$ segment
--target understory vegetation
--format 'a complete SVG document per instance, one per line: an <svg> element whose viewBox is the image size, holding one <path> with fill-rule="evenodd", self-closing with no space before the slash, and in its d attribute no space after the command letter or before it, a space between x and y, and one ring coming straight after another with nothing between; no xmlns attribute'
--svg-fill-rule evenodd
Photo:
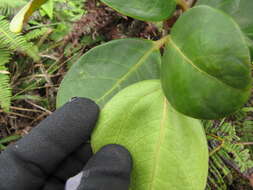
<svg viewBox="0 0 253 190"><path fill-rule="evenodd" d="M120 14L97 0L50 0L35 13L25 26L23 32L18 34L10 32L9 25L11 20L21 7L25 5L28 1L24 0L0 0L0 151L4 150L7 145L17 140L27 133L42 120L53 112L56 108L56 96L61 82L63 78L72 65L86 52L92 48L111 40L132 37L136 37L146 39L157 40L169 33L171 28L182 13L182 8L178 7L173 16L173 17L163 22L146 22L134 19ZM221 120L203 121L209 149L209 171L207 189L214 190L250 190L253 186L253 94L247 104L241 109L232 115ZM194 5L195 1L187 1L189 5Z"/></svg>

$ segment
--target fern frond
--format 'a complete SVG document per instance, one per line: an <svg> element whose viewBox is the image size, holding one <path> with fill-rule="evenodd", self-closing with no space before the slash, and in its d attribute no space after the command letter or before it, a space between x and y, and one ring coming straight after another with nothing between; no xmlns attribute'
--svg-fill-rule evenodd
<svg viewBox="0 0 253 190"><path fill-rule="evenodd" d="M10 86L9 82L10 78L8 75L4 74L0 74L0 86L1 84L0 93L0 104L4 111L8 112L10 108L11 100L11 95L12 95Z"/></svg>
<svg viewBox="0 0 253 190"><path fill-rule="evenodd" d="M30 41L38 38L44 35L48 30L48 28L42 28L40 29L36 29L31 31L24 36L28 42L29 41Z"/></svg>
<svg viewBox="0 0 253 190"><path fill-rule="evenodd" d="M249 120L245 120L242 124L243 125L238 128L238 131L241 135L241 140L244 142L253 142L253 122L250 118ZM253 146L249 146L250 154L253 158ZM251 113L252 115L252 112Z"/></svg>
<svg viewBox="0 0 253 190"><path fill-rule="evenodd" d="M35 61L39 61L38 48L32 43L27 41L25 37L20 34L16 34L11 32L9 29L9 24L8 20L0 19L0 106L5 110L3 111L8 111L10 107L11 101L11 89L9 81L10 81L10 76L9 78L8 72L5 66L5 64L9 62L11 52L16 51L20 52L29 56L35 60ZM0 0L0 2L3 1L4 0Z"/></svg>
<svg viewBox="0 0 253 190"><path fill-rule="evenodd" d="M3 15L7 16L14 15L16 13L17 9L17 8L22 7L25 5L26 1L22 0L0 0L0 14Z"/></svg>
<svg viewBox="0 0 253 190"><path fill-rule="evenodd" d="M0 7L3 8L8 6L9 7L15 8L20 7L26 4L26 1L22 0L10 0L12 1L8 0L0 0Z"/></svg>
<svg viewBox="0 0 253 190"><path fill-rule="evenodd" d="M11 102L11 89L9 81L10 79L9 75L6 73L8 73L7 69L4 65L9 62L10 58L10 53L8 50L1 48L0 49L0 105L3 109L5 111L9 111L10 106Z"/></svg>
<svg viewBox="0 0 253 190"><path fill-rule="evenodd" d="M12 33L9 29L9 22L3 19L1 20L0 21L0 42L1 46L4 46L10 50L22 52L22 53L26 54L32 58L36 61L39 60L39 56L38 53L37 48L34 47L32 43L28 43L25 38L25 37L19 34Z"/></svg>
<svg viewBox="0 0 253 190"><path fill-rule="evenodd" d="M10 51L5 48L0 46L0 67L4 67L6 63L8 63L10 59Z"/></svg>
<svg viewBox="0 0 253 190"><path fill-rule="evenodd" d="M233 122L221 121L220 122L216 121L215 122L209 121L205 121L204 124L207 135L210 139L208 141L210 152L216 151L210 156L210 162L209 175L207 189L210 190L218 189L221 190L228 190L228 185L232 183L232 171L231 166L232 164L236 170L241 172L242 174L246 173L249 169L253 168L253 162L250 155L249 150L242 144L240 144L241 139L237 133L238 125L233 124ZM243 117L241 114L238 116ZM228 165L229 162L231 165ZM252 127L251 132L252 134Z"/></svg>

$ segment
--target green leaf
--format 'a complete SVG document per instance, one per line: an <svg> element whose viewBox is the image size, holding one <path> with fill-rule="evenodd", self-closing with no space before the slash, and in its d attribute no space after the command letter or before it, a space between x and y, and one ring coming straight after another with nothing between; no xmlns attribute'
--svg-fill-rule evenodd
<svg viewBox="0 0 253 190"><path fill-rule="evenodd" d="M54 0L50 0L48 1L43 5L41 6L43 7L41 7L44 12L48 15L51 20L53 19L54 9Z"/></svg>
<svg viewBox="0 0 253 190"><path fill-rule="evenodd" d="M119 12L123 14L140 20L149 21L160 21L164 20L170 16L171 16L174 11L176 7L176 0L125 0L103 0L101 1Z"/></svg>
<svg viewBox="0 0 253 190"><path fill-rule="evenodd" d="M246 35L252 39L253 39L253 1L251 0L198 0L197 4L200 5L208 5L218 9L222 10L232 16L235 20L240 26L243 31L244 31Z"/></svg>
<svg viewBox="0 0 253 190"><path fill-rule="evenodd" d="M86 53L77 63L73 65L61 84L57 98L57 107L61 106L71 99L73 97L86 97L92 99L101 106L102 106L114 95L123 88L131 84L142 80L159 78L159 72L161 60L159 49L156 42L138 39L122 39L120 40L116 40L99 46Z"/></svg>
<svg viewBox="0 0 253 190"><path fill-rule="evenodd" d="M244 36L235 22L231 18L220 11L207 6L198 6L184 13L172 28L171 37L166 47L163 59L162 68L162 84L165 94L172 105L179 111L192 117L204 119L213 119L220 118L232 113L241 107L249 98L251 85L250 58L249 51Z"/></svg>
<svg viewBox="0 0 253 190"><path fill-rule="evenodd" d="M1 139L0 140L0 144L8 143L14 141L15 141L21 138L21 136L19 135L14 135Z"/></svg>
<svg viewBox="0 0 253 190"><path fill-rule="evenodd" d="M0 151L7 149L6 148L4 145L0 144Z"/></svg>
<svg viewBox="0 0 253 190"><path fill-rule="evenodd" d="M166 100L161 89L160 82L157 80L141 81L123 90L110 100L101 112L99 120L92 137L92 147L95 152L99 150L102 146L109 144L119 144L127 148L131 153L133 160L133 170L131 176L131 190L200 190L204 190L208 171L208 150L204 131L199 121L181 114L174 110Z"/></svg>
<svg viewBox="0 0 253 190"><path fill-rule="evenodd" d="M29 18L33 13L34 12L42 5L48 1L46 0L32 0L24 6L12 20L10 24L10 30L15 33L18 33L22 31L23 25Z"/></svg>
<svg viewBox="0 0 253 190"><path fill-rule="evenodd" d="M221 10L232 16L234 20L238 23L245 35L252 40L253 40L253 1L251 0L198 0L197 4L200 5L208 5ZM253 48L251 46L251 48L253 52Z"/></svg>

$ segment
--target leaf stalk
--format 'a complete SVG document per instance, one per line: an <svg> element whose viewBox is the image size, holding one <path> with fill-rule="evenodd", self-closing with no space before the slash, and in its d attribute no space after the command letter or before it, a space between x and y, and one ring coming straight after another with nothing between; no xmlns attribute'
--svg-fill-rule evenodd
<svg viewBox="0 0 253 190"><path fill-rule="evenodd" d="M170 40L170 35L167 35L165 36L159 40L154 42L155 44L155 48L153 49L159 49L163 47L166 42L167 44Z"/></svg>
<svg viewBox="0 0 253 190"><path fill-rule="evenodd" d="M186 0L177 0L177 4L182 8L184 12L188 10L189 8L190 10L190 6L184 1Z"/></svg>

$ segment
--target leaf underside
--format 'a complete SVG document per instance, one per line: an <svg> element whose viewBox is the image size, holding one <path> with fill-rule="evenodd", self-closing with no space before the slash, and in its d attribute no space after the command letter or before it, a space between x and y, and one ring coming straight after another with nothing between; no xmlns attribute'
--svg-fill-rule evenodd
<svg viewBox="0 0 253 190"><path fill-rule="evenodd" d="M69 71L61 84L57 98L57 107L60 107L73 97L84 97L92 99L102 107L112 96L125 87L129 85L142 80L159 78L159 73L161 61L161 56L159 50L155 47L155 43L152 41L137 39L123 39L119 40L116 40L97 47L85 54Z"/></svg>
<svg viewBox="0 0 253 190"><path fill-rule="evenodd" d="M133 169L131 179L131 190L161 190L165 189L188 190L203 190L205 187L208 168L208 151L204 132L202 126L198 120L184 116L173 109L169 104L163 94L159 80L152 80L150 81L143 81L126 88L119 93L108 102L102 111L97 125L92 137L92 147L95 152L99 150L102 146L109 144L120 144L127 148L131 153L133 160Z"/></svg>
<svg viewBox="0 0 253 190"><path fill-rule="evenodd" d="M172 29L170 40L166 46L165 52L163 57L162 66L162 85L167 98L174 107L179 111L192 117L203 119L213 119L220 118L232 113L241 107L247 100L249 96L251 86L250 59L249 50L246 44L245 39L237 24L228 16L217 10L207 6L198 6L188 11L180 17Z"/></svg>

